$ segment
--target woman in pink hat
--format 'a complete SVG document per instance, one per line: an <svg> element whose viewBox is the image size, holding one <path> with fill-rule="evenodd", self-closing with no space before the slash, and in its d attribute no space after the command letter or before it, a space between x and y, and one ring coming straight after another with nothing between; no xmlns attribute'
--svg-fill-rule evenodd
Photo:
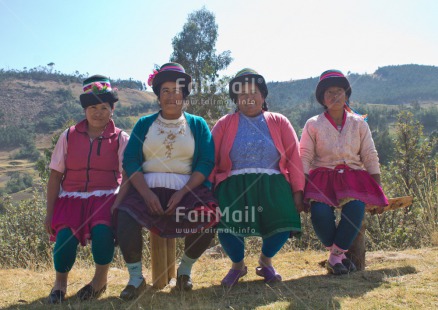
<svg viewBox="0 0 438 310"><path fill-rule="evenodd" d="M307 181L304 193L304 202L310 206L312 224L318 237L330 253L326 266L329 272L336 275L344 274L357 270L353 263L344 254L349 248L359 232L367 205L379 206L380 210L389 203L382 190L380 182L380 172L378 155L368 125L363 117L352 112L348 103L352 92L349 82L339 70L329 70L322 73L316 89L316 98L325 110L322 114L312 117L306 122L300 142L300 152ZM334 208L342 209L340 222L336 226Z"/></svg>
<svg viewBox="0 0 438 310"><path fill-rule="evenodd" d="M85 119L62 133L56 145L52 155L50 166L51 171L47 187L47 213L45 221L45 228L50 235L52 241L56 241L53 253L56 279L48 300L50 304L59 303L64 301L67 288L67 281L68 275L75 261L78 243L84 246L92 239L92 252L95 264L95 274L91 282L77 292L77 296L81 301L97 298L106 290L109 265L113 258L115 237L111 225L112 221L110 208L115 199L122 177L122 165L123 153L129 138L127 134L115 126L112 116L114 111L114 103L118 101L118 95L112 88L108 78L100 75L95 75L83 81L83 92L80 97L80 101L85 113Z"/></svg>
<svg viewBox="0 0 438 310"><path fill-rule="evenodd" d="M191 78L179 63L166 63L152 73L148 82L159 99L160 111L140 118L134 127L124 155L123 166L129 180L124 185L113 207L117 212L117 237L129 274L129 281L119 296L125 300L135 299L146 289L146 283L142 273L142 227L148 228L151 233L167 238L184 237L185 248L177 272L176 289L188 291L193 287L191 276L192 266L207 248L214 236L214 230L208 229L217 224L218 218L216 211L217 203L208 187L209 185L207 178L214 166L214 146L212 137L206 121L201 117L187 113L183 111L185 101L191 90Z"/></svg>

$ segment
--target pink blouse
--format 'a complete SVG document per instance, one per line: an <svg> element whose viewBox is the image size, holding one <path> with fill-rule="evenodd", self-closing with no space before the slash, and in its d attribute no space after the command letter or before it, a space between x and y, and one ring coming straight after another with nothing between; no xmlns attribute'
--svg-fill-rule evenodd
<svg viewBox="0 0 438 310"><path fill-rule="evenodd" d="M379 159L368 124L359 116L346 112L346 119L341 131L337 130L323 113L313 117L307 121L303 130L300 142L300 153L303 164L304 171L307 175L310 170L322 167L333 169L338 165L344 164L354 169L365 170L371 174L380 174Z"/></svg>

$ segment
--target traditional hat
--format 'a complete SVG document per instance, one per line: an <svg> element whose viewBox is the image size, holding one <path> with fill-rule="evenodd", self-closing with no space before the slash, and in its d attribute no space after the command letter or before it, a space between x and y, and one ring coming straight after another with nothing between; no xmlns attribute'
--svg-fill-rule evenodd
<svg viewBox="0 0 438 310"><path fill-rule="evenodd" d="M318 102L322 105L324 105L323 100L324 96L324 92L330 87L340 87L344 89L348 98L350 98L352 91L349 83L347 79L340 70L328 70L323 72L320 77L319 82L316 88L315 95Z"/></svg>
<svg viewBox="0 0 438 310"><path fill-rule="evenodd" d="M252 83L257 85L264 98L266 99L268 92L267 86L263 77L254 70L249 68L244 68L238 72L234 78L229 82L229 94L234 103L237 103L237 98L238 94L241 90L242 86L248 83Z"/></svg>
<svg viewBox="0 0 438 310"><path fill-rule="evenodd" d="M151 86L155 94L159 96L161 84L165 82L176 82L180 85L184 85L183 90L184 98L190 94L192 86L191 84L192 80L191 76L186 73L184 67L178 63L172 62L162 65L159 69L155 69L148 79L148 85Z"/></svg>
<svg viewBox="0 0 438 310"><path fill-rule="evenodd" d="M80 100L81 104L84 109L89 106L107 102L113 109L114 103L118 101L118 95L111 87L110 81L107 77L100 75L93 75L83 81L83 89L84 93L80 95Z"/></svg>

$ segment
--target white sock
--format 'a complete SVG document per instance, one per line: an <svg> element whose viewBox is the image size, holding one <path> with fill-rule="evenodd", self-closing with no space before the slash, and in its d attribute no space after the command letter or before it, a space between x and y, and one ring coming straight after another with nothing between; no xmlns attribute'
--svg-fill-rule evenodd
<svg viewBox="0 0 438 310"><path fill-rule="evenodd" d="M129 278L128 285L132 285L137 288L141 283L144 279L142 273L142 264L140 260L139 262L133 263L126 263L126 265L128 269L129 274Z"/></svg>
<svg viewBox="0 0 438 310"><path fill-rule="evenodd" d="M198 260L190 258L184 254L181 260L180 264L178 268L177 275L186 275L190 276L191 275L191 271L193 264Z"/></svg>

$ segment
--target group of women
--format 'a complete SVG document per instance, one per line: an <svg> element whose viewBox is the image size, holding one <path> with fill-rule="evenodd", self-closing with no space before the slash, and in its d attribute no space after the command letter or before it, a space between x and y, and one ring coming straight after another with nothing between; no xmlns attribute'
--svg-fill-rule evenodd
<svg viewBox="0 0 438 310"><path fill-rule="evenodd" d="M310 210L313 226L318 237L330 252L327 264L328 271L338 276L357 269L345 255L358 233L367 205L383 207L388 203L380 185L378 157L367 122L349 109L350 83L340 71L330 69L321 75L316 90L316 97L324 112L308 120L299 141L294 129L286 117L278 113L269 112L267 103L268 89L264 77L249 68L239 71L229 84L229 96L236 106L235 112L222 117L211 130L203 118L184 112L183 108L191 91L191 78L179 63L166 63L150 75L148 82L159 100L160 112L139 118L130 136L115 126L112 117L118 97L107 77L93 76L85 80L80 101L85 113L85 119L62 133L52 155L47 194L47 214L44 225L55 244L53 254L56 278L48 299L51 304L65 301L68 274L74 263L78 244L85 245L91 240L95 269L94 278L75 295L82 301L98 298L106 290L108 269L114 255L115 239L119 245L129 273L129 281L119 296L125 300L137 298L147 288L142 271L142 228L146 227L151 233L168 238L183 237L185 245L177 272L176 289L187 291L193 288L191 274L192 266L208 247L217 232L219 241L233 263L221 283L226 287L233 287L248 271L244 261L245 236L260 236L263 241L256 273L267 282L281 281L282 277L273 266L272 259L290 237L301 233L300 212ZM334 211L340 207L342 216L337 225Z"/></svg>

